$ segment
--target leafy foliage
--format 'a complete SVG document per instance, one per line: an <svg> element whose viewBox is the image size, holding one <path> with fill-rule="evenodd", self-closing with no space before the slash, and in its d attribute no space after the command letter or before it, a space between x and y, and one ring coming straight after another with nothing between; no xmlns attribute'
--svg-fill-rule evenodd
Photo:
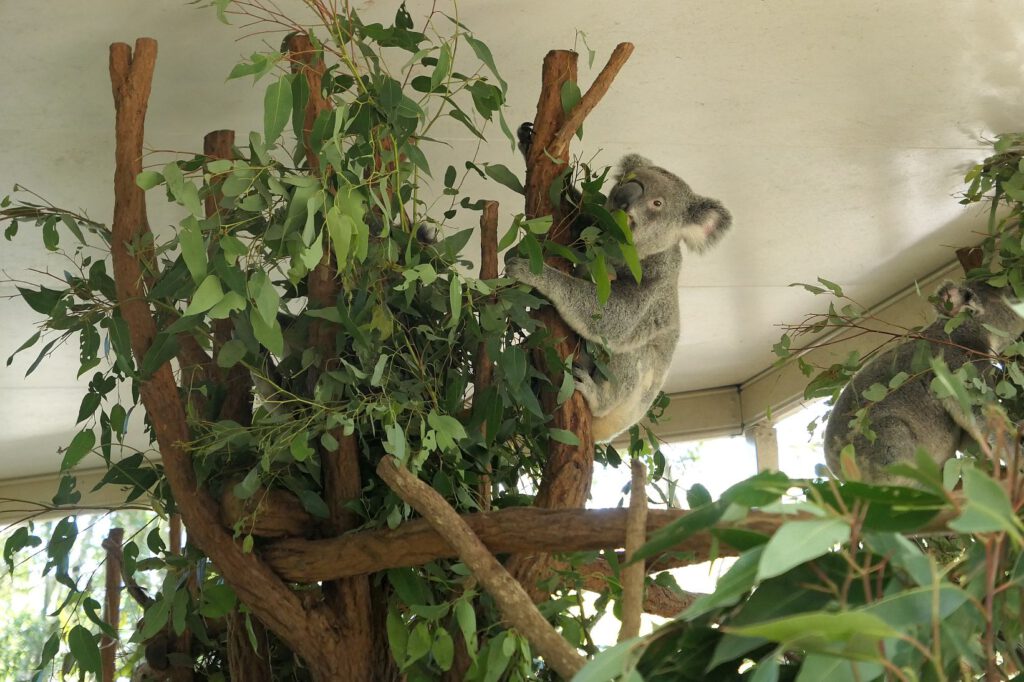
<svg viewBox="0 0 1024 682"><path fill-rule="evenodd" d="M1017 426L1024 417L1019 396L1024 385L1018 340L999 359L1000 378L990 386L969 367L953 372L929 356L925 343L911 371L933 373L932 389L953 397L969 412L975 405L985 417L989 442L979 444L981 458L952 459L942 471L924 451L917 454L916 466L900 465L898 471L918 488L875 486L859 482L853 452L843 452L843 476L851 482L790 480L779 474L762 474L737 485L651 538L641 554L653 556L700 532L707 532L738 557L712 593L701 597L675 619L644 639L623 643L601 654L576 678L582 682L613 679L646 680L925 680L1018 679L1024 663L1021 659L1024 549L1019 511L1024 503L1019 467L1022 460ZM1011 133L995 140L995 154L969 171L963 203L990 201L988 236L982 244L984 266L968 273L998 286L1010 285L1022 297L1021 218L1024 209L1024 135ZM884 331L884 327L834 283L820 278L816 284L800 284L813 294L834 296L826 315L812 316L783 336L774 349L783 361L796 356L795 337L843 329ZM852 355L828 367L817 369L798 356L799 366L810 379L804 397L836 397L860 366L875 354ZM874 384L861 394L870 404L855 416L859 429L871 438L871 403L881 400L912 376L902 371L886 385ZM774 528L771 535L735 532L746 525ZM890 337L913 336L913 330L894 330ZM783 494L801 501L780 506ZM1009 473L1000 481L1000 464Z"/></svg>
<svg viewBox="0 0 1024 682"><path fill-rule="evenodd" d="M529 505L549 440L572 443L574 434L552 428L538 395L549 390L562 403L573 393L572 366L557 358L546 332L528 313L544 302L508 280L474 278L464 253L475 217L482 203L460 193L465 174L476 173L521 193L522 181L505 166L468 160L462 173L450 165L443 172L443 195L452 202L439 216L424 187L439 169L431 167L432 131L440 121L454 121L482 140L493 123L512 141L502 110L508 90L488 47L456 19L434 10L419 31L403 4L389 26L366 22L346 2L343 13L314 12L309 62L324 64L321 92L310 92L310 81L285 50L254 53L228 75L264 84L263 128L238 139L228 159L188 153L138 174L137 186L176 205L182 216L172 234L130 247L145 267L146 300L157 314L158 332L146 356L136 362L113 283L107 226L49 204L4 197L1 208L9 240L27 223L38 226L46 249L68 252L73 267L46 287L19 287L20 296L45 320L17 353L42 345L29 373L57 346L78 341L81 376L92 376L76 420L81 429L64 451L59 505L79 499L73 471L97 454L108 470L102 484L128 486L126 501L145 500L165 515L177 509L159 462L130 446L132 433L153 428L139 408L139 385L169 360L175 363L191 436L188 446L201 485L213 495L257 500L271 491L286 490L317 520L329 516L322 466L325 454L353 435L364 470L361 496L347 504L359 527L396 527L413 512L370 472L384 452L396 456L464 513L481 510L482 485L489 485L494 508ZM472 662L467 680L530 679L542 669L522 635L504 628L489 598L479 592L460 563L441 560L418 569L391 569L381 580L390 597L386 628L392 656L409 680L434 679L453 665L456 638L465 641ZM140 644L191 632L196 669L213 675L226 656L212 625L237 608L235 595L196 547L178 557L152 532L145 560L133 542L125 551L128 576L147 569L162 573L135 637ZM600 189L608 174L583 167L581 206L595 221L569 249L544 239L552 220L515 217L502 240L537 260L553 253L583 264L607 288L609 259L624 263L641 277L628 225L605 210ZM71 595L57 611L89 610L91 585L80 583L68 561L77 536L74 516L58 524L46 545L50 569ZM98 671L98 617L60 632L72 666L84 674ZM592 621L564 610L579 601L574 581L557 593L551 614L574 643L593 650L587 631ZM233 3L213 2L224 21L236 13L291 30L259 2ZM630 453L652 457L656 478L665 465L653 435L634 428ZM494 361L494 380L476 395L471 384L480 347ZM302 666L278 646L273 653L275 675L302 678ZM242 518L234 528L246 552L258 552L265 541L250 533L252 518ZM19 531L7 541L6 561L43 540ZM48 674L57 653L56 639L44 646L39 676ZM333 293L325 300L310 281L327 271ZM328 104L307 121L307 104L321 99ZM621 456L609 446L598 457L618 465ZM423 240L424 227L440 230L443 239ZM255 406L246 405L250 378L255 385Z"/></svg>

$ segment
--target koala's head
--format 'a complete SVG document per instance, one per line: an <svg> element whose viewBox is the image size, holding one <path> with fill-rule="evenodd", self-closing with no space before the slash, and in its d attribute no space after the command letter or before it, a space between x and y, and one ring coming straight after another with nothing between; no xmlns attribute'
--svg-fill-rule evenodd
<svg viewBox="0 0 1024 682"><path fill-rule="evenodd" d="M690 251L700 252L714 245L731 225L731 216L719 201L698 196L681 178L638 155L627 155L620 162L615 185L609 194L606 206L609 210L622 209L628 217L638 255L641 258L673 248L682 241Z"/></svg>
<svg viewBox="0 0 1024 682"><path fill-rule="evenodd" d="M997 288L983 282L965 282L961 284L946 282L940 287L935 296L937 313L945 317L954 317L964 311L969 311L971 322L963 325L953 333L981 333L988 337L988 346L997 352L1005 348L1024 332L1024 318L1017 314L1009 303L1015 299L1012 287ZM992 329L1002 331L1003 335L995 333Z"/></svg>

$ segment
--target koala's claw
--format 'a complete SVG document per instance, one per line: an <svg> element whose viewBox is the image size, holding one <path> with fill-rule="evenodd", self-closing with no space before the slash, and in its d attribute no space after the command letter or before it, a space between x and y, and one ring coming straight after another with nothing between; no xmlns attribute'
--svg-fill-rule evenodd
<svg viewBox="0 0 1024 682"><path fill-rule="evenodd" d="M597 399L599 392L598 386L587 370L581 367L573 366L573 372L575 383L575 388L586 400L592 411L596 412L598 403Z"/></svg>

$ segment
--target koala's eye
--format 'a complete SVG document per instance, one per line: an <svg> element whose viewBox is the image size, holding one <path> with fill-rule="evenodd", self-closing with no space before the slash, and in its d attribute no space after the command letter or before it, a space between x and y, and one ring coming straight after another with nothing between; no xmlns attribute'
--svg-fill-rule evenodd
<svg viewBox="0 0 1024 682"><path fill-rule="evenodd" d="M656 207L660 208L663 204L662 200L658 199L654 199L652 203L654 207Z"/></svg>

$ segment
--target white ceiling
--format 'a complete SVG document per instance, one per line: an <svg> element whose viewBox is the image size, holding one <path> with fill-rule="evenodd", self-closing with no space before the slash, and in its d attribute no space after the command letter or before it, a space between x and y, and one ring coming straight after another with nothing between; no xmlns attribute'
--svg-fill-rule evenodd
<svg viewBox="0 0 1024 682"><path fill-rule="evenodd" d="M585 89L617 41L632 41L637 49L601 105L587 120L580 156L611 164L625 152L638 152L684 177L699 192L721 199L734 215L733 232L711 253L687 259L680 285L684 326L667 389L678 392L742 383L771 364L779 327L826 305L789 283L827 277L864 304L875 303L952 260L952 248L977 242L983 216L956 204L965 169L985 155L984 138L1024 126L1023 17L1017 0L950 2L927 0L828 2L817 0L654 0L626 5L605 0L539 1L464 0L458 17L489 45L510 87L510 123L533 118L542 57L548 49L572 47L579 28L599 55L591 70L581 58L580 80ZM204 133L215 128L260 129L262 87L224 79L233 64L265 40L276 47L280 34L240 39L247 31L217 23L212 11L175 0L28 3L0 2L0 61L8 65L0 106L0 191L21 182L59 205L84 208L95 220L110 221L114 120L106 61L108 43L151 35L160 48L146 138L152 150L197 150ZM61 461L55 449L69 440L83 387L75 382L75 353L60 354L26 379L31 351L0 372L0 479L54 471ZM47 259L38 238L23 233L14 243L0 243L0 264L9 279L39 281L29 267L62 271L60 260ZM0 300L0 356L5 358L31 333L36 317L21 300ZM452 149L438 148L434 169L472 156L475 143L457 128L444 129ZM467 185L474 196L500 199L504 224L521 208L521 199L496 185ZM495 143L481 150L478 158L521 169L521 163L494 129ZM366 15L388 19L395 10L392 2L367 0ZM151 218L157 227L174 219L151 199ZM166 163L172 156L153 154L152 164ZM13 283L4 282L0 295L13 294ZM413 14L428 3L409 2Z"/></svg>

